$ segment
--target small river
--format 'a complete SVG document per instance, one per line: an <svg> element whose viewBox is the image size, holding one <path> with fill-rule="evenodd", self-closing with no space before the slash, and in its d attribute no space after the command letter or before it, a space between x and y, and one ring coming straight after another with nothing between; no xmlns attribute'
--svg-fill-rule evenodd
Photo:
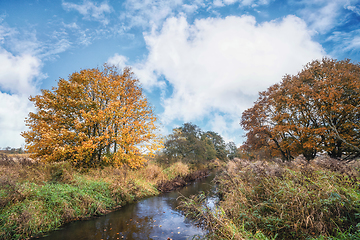
<svg viewBox="0 0 360 240"><path fill-rule="evenodd" d="M165 239L170 238L174 240L189 239L194 239L203 236L207 233L185 218L183 214L177 209L178 203L177 198L182 195L188 196L200 193L201 191L208 192L213 192L213 186L210 181L215 177L213 172L209 177L197 181L179 190L153 197L146 198L135 203L129 204L116 211L103 216L84 221L78 221L69 223L63 226L60 230L49 233L47 237L40 238L44 240L73 240L92 239L96 240L115 239L134 239L138 240L147 239ZM208 201L216 201L210 197Z"/></svg>

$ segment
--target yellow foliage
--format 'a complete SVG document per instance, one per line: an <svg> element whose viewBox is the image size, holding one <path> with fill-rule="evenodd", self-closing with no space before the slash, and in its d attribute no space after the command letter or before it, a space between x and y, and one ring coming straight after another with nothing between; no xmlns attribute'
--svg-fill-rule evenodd
<svg viewBox="0 0 360 240"><path fill-rule="evenodd" d="M105 65L102 71L98 69L87 69L71 74L68 80L60 79L57 87L53 87L51 91L42 89L42 94L29 98L33 102L38 112L29 114L25 124L31 129L22 133L27 145L27 150L31 153L33 158L37 158L45 162L70 161L78 166L91 167L102 165L111 165L118 166L126 164L133 168L141 167L145 161L141 155L145 145L149 152L157 150L161 145L155 133L157 128L155 124L157 118L143 93L138 80L134 78L130 68L125 68L121 74L116 67Z"/></svg>

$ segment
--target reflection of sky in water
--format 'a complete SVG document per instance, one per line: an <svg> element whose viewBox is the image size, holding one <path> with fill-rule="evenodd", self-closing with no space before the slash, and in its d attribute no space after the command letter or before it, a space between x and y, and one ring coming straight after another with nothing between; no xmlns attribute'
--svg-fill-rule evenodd
<svg viewBox="0 0 360 240"><path fill-rule="evenodd" d="M159 196L147 198L135 203L125 206L119 210L108 214L104 216L85 221L79 221L67 224L61 230L53 232L43 239L50 240L60 240L104 239L166 239L169 237L173 239L193 239L194 234L200 236L204 235L204 231L185 219L181 212L176 208L178 203L176 199L181 195L188 196L196 194L202 191L206 192L210 191L212 187L210 184L212 177L190 184L179 191L163 194ZM214 204L215 200L210 197L208 201L210 201L210 205Z"/></svg>

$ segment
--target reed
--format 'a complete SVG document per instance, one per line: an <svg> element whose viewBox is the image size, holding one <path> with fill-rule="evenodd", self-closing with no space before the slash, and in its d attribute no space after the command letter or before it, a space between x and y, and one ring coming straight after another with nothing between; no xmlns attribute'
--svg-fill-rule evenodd
<svg viewBox="0 0 360 240"><path fill-rule="evenodd" d="M308 239L312 238L327 239L344 239L340 236L347 236L347 239L360 239L360 208L359 173L358 169L341 164L332 159L321 159L309 164L299 159L291 163L260 161L252 162L238 159L229 162L223 174L217 178L220 201L216 209L211 211L206 204L206 197L202 195L193 197L184 201L181 208L190 216L211 231L209 237L216 239L257 239L262 234L260 238L293 239Z"/></svg>

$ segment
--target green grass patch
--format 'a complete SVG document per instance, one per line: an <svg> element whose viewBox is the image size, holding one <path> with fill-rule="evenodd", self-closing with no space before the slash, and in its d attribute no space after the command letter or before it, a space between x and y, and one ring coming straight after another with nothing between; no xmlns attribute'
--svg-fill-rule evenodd
<svg viewBox="0 0 360 240"><path fill-rule="evenodd" d="M36 163L24 165L20 163L8 162L0 164L0 239L22 239L48 232L56 229L66 222L83 218L104 214L108 211L145 197L160 194L156 188L158 181L170 179L161 166L151 163L138 170L132 170L125 168L115 168L109 167L101 169L79 170L73 169L69 163L54 163L45 165ZM170 166L170 169L177 169L177 173L189 170L185 164L178 164L174 167Z"/></svg>

